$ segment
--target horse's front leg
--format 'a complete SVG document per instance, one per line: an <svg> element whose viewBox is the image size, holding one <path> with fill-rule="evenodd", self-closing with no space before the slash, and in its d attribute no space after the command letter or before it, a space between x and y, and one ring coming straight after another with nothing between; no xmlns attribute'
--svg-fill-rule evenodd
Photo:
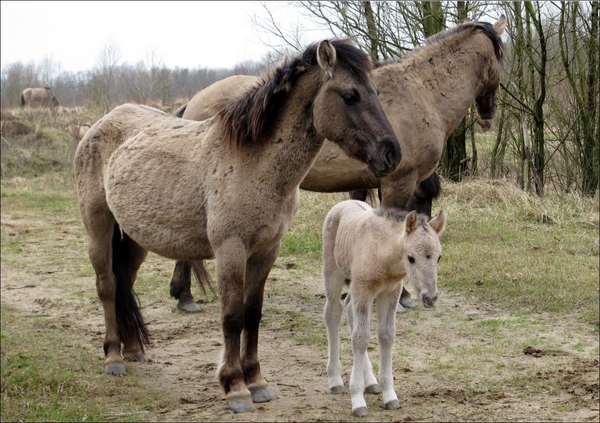
<svg viewBox="0 0 600 423"><path fill-rule="evenodd" d="M247 251L240 238L229 238L218 246L215 250L215 262L221 310L221 321L224 340L224 353L218 371L218 375L220 386L224 390L230 409L237 413L255 411L252 401L251 394L246 385L240 357L240 349L241 345L240 338L244 325L245 314L244 309L244 281L246 270Z"/></svg>
<svg viewBox="0 0 600 423"><path fill-rule="evenodd" d="M364 396L364 392L366 384L365 375L372 374L372 370L367 369L371 366L367 351L370 338L370 321L371 309L373 302L373 298L367 290L360 291L357 286L359 281L352 281L351 286L351 300L347 307L348 319L351 329L352 347L354 360L350 380L350 389L352 408L353 412L358 416L365 416L368 414L366 402Z"/></svg>
<svg viewBox="0 0 600 423"><path fill-rule="evenodd" d="M399 407L398 399L394 387L394 382L392 364L392 352L395 335L396 321L396 306L403 286L399 283L396 288L391 292L385 292L378 296L376 301L378 320L378 338L380 358L379 380L383 395L383 404L386 409L395 409Z"/></svg>
<svg viewBox="0 0 600 423"><path fill-rule="evenodd" d="M246 384L251 393L253 403L260 403L269 401L274 397L267 387L267 383L262 375L258 358L258 340L259 326L262 316L262 311L265 283L269 273L278 255L280 243L279 243L266 254L250 258L247 263L244 296L244 309L245 317L242 335L242 367Z"/></svg>

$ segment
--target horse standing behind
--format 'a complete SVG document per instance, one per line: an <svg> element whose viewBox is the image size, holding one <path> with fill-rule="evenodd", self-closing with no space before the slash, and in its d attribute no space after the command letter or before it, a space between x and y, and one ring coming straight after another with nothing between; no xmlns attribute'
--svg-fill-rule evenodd
<svg viewBox="0 0 600 423"><path fill-rule="evenodd" d="M340 299L344 283L350 283L349 292L344 301L351 334L354 362L350 378L350 392L353 412L359 416L366 416L368 412L363 392L382 393L384 407L390 409L399 408L399 403L394 388L392 365L392 349L395 336L395 313L404 278L409 276L425 307L432 307L438 298L437 281L437 266L441 256L439 237L445 228L446 214L443 210L429 223L426 216L391 208L382 208L375 210L365 202L354 200L346 200L335 205L328 214L323 225L323 275L326 297L324 312L328 338L328 357L327 372L330 391L335 394L343 393L343 384L339 354L339 329L343 306ZM374 374L367 352L370 336L370 323L372 306L376 299L378 322L378 341L380 349L379 384Z"/></svg>
<svg viewBox="0 0 600 423"><path fill-rule="evenodd" d="M395 170L401 158L398 142L378 100L377 89L369 77L372 65L368 56L347 40L326 40L310 46L265 77L260 85L238 97L224 100L215 105L215 118L200 122L179 119L147 106L126 104L116 108L94 124L79 144L74 159L76 189L81 213L88 237L88 253L96 274L96 288L104 310L106 330L104 344L106 373L125 375L123 356L145 361L144 346L150 338L133 292L133 284L148 251L176 260L201 260L215 258L224 340L224 353L217 377L233 412L255 411L254 402L265 402L272 399L258 361L258 335L266 279L278 255L281 241L299 205L299 185L327 138L338 143L347 154L366 163L376 177L381 177Z"/></svg>
<svg viewBox="0 0 600 423"><path fill-rule="evenodd" d="M471 105L475 103L478 115L484 119L491 119L497 110L496 93L499 86L502 67L503 45L500 37L508 23L504 15L493 24L482 22L467 22L429 37L424 44L403 58L379 64L372 72L373 80L380 90L379 99L400 143L403 159L396 171L380 179L374 178L364 164L348 156L334 143L327 140L300 186L301 189L318 192L345 192L359 190L381 189L381 206L412 210L430 214L432 201L439 193L439 180L434 172L439 163L446 140L465 116ZM208 116L204 110L222 90L245 90L257 81L255 76L238 76L219 81L196 94L192 100L177 111L185 120ZM185 310L199 311L191 292L190 269L203 272L203 263L176 263L170 286L171 295L179 300L178 307ZM408 292L404 289L401 303L410 306L415 305ZM367 191L362 192L354 199L364 199Z"/></svg>

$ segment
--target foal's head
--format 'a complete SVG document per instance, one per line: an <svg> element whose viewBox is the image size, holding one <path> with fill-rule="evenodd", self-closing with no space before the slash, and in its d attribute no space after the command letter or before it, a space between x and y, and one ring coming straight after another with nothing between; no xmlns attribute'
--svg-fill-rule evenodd
<svg viewBox="0 0 600 423"><path fill-rule="evenodd" d="M410 212L405 219L404 238L404 265L411 282L416 289L424 307L433 307L439 295L437 288L437 269L442 253L439 237L445 228L446 218L446 212L441 210L437 216L428 222L424 215L417 215L416 211Z"/></svg>

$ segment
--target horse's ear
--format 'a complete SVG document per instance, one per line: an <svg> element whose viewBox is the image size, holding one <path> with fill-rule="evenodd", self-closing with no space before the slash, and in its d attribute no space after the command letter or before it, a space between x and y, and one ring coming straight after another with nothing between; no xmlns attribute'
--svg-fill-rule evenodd
<svg viewBox="0 0 600 423"><path fill-rule="evenodd" d="M319 65L323 70L326 76L330 79L333 75L333 68L335 67L336 59L336 52L334 47L329 40L325 40L318 44L317 51L317 61Z"/></svg>
<svg viewBox="0 0 600 423"><path fill-rule="evenodd" d="M414 209L406 216L405 223L405 230L407 234L408 234L417 229L418 224L417 217L417 213Z"/></svg>
<svg viewBox="0 0 600 423"><path fill-rule="evenodd" d="M429 225L437 232L438 236L444 231L446 222L446 217L447 217L446 213L442 208L438 214L438 216L437 216L431 220L430 219Z"/></svg>
<svg viewBox="0 0 600 423"><path fill-rule="evenodd" d="M499 37L504 31L506 27L507 23L507 21L505 15L501 15L501 16L493 25L494 29Z"/></svg>

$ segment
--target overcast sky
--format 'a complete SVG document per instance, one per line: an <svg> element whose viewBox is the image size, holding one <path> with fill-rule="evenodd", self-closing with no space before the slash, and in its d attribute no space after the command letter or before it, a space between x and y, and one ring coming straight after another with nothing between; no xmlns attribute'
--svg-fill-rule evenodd
<svg viewBox="0 0 600 423"><path fill-rule="evenodd" d="M81 1L48 1L39 2L1 1L1 68L15 62L39 64L44 58L60 65L60 71L76 71L92 69L96 65L99 54L111 40L118 49L122 63L126 62L132 65L149 57L149 53L153 52L160 62L170 68L225 67L229 68L240 62L248 60L258 61L270 50L263 42L268 37L252 26L252 14L265 12L258 2L204 1L191 2L163 1L134 2L122 1L101 2ZM294 9L282 2L276 2L269 5L282 25L302 25L307 27L312 24ZM321 31L314 31L302 37L309 43L332 35Z"/></svg>

